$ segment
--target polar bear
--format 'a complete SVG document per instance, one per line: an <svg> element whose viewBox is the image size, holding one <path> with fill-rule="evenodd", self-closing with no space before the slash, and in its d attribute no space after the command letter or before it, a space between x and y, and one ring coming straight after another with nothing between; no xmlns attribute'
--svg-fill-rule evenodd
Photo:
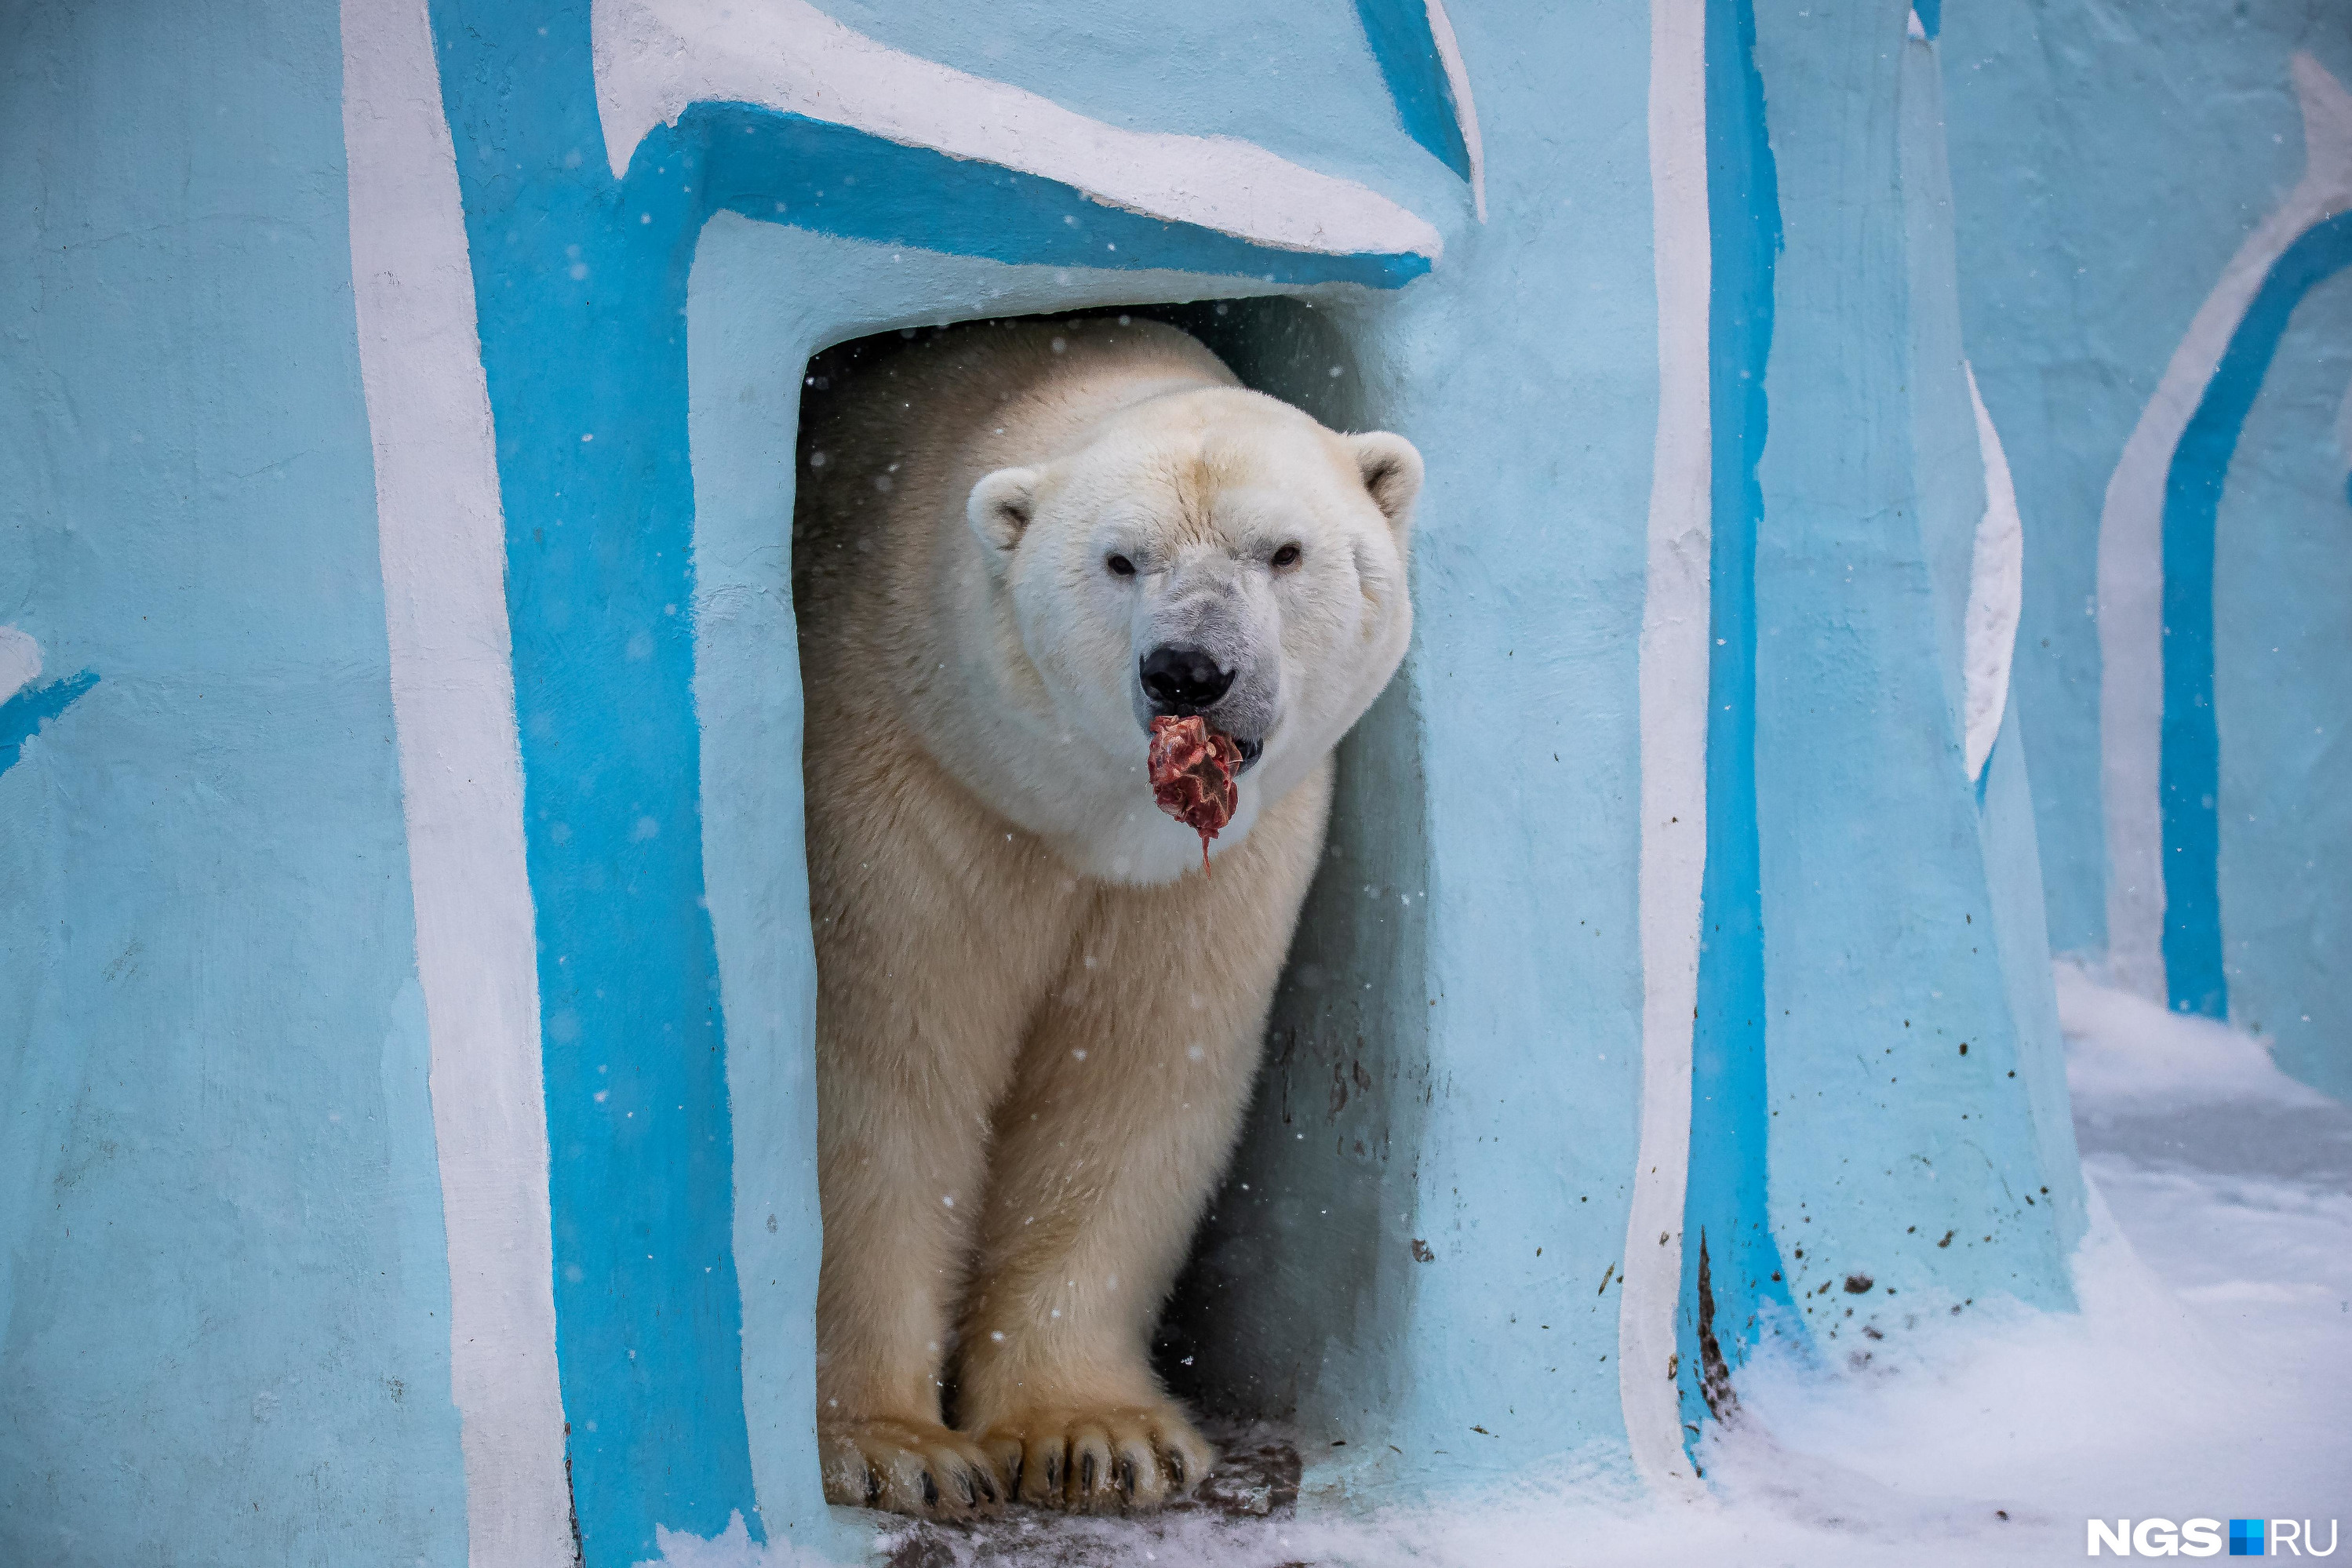
<svg viewBox="0 0 2352 1568"><path fill-rule="evenodd" d="M1273 989L1325 835L1334 746L1391 679L1410 639L1406 539L1423 465L1394 434L1336 434L1291 405L1245 389L1207 348L1172 327L1118 319L971 324L821 362L809 382L795 513L794 580L806 700L805 780L815 949L822 1257L817 1318L817 1431L828 1500L956 1518L1010 1500L1084 1511L1152 1507L1202 1479L1214 1456L1147 1360L1157 1315L1240 1127ZM1199 712L1242 751L1237 811L1213 847L1156 809L1145 763L1151 718Z"/></svg>

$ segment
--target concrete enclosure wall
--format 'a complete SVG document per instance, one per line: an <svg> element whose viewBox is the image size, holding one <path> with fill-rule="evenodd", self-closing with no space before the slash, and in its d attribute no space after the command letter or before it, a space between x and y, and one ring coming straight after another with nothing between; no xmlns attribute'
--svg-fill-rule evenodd
<svg viewBox="0 0 2352 1568"><path fill-rule="evenodd" d="M1249 1134L1168 1323L1196 1396L1296 1425L1311 1507L1427 1494L1569 1460L1692 1492L1690 1448L1766 1334L1832 1357L2000 1296L2064 1311L2084 1202L2065 1110L2037 830L2060 845L2045 897L2063 947L2101 944L2079 679L2086 654L2052 580L2109 550L2081 497L2090 439L2036 403L2032 368L2053 333L2141 308L1999 287L2032 256L2087 244L2062 201L1986 228L1969 206L2067 132L2057 82L1976 72L1926 4L1368 0L970 6L792 0L216 0L12 8L4 70L7 413L0 508L0 1553L10 1560L634 1564L676 1531L855 1551L858 1521L823 1505L813 1458L814 1018L789 548L800 381L812 353L856 336L1001 315L1151 307L1193 323L1250 380L1344 425L1404 432L1430 467L1415 543L1417 641L1399 679L1343 748L1334 837L1283 982ZM2231 1006L2323 1007L2342 881L2263 904L2294 848L2248 795L2334 823L2326 653L2343 647L2340 539L2299 532L2325 398L2343 382L2326 181L2284 220L2240 320L2286 324L2212 379L2252 400L2215 503L2133 536L2164 568L2219 533L2264 541L2210 562L2205 741L2180 741L2168 663L2156 755L2212 768ZM2344 66L2280 60L2310 124L2333 124ZM2257 629L2293 579L2296 663L2260 664Z"/></svg>
<svg viewBox="0 0 2352 1568"><path fill-rule="evenodd" d="M2346 857L2352 852L2352 692L2338 676L2352 620L2352 557L2344 549L2352 468L2352 30L2340 7L2310 0L2110 7L1998 0L1950 12L1946 50L1964 319L1989 406L2005 432L2029 532L2019 703L2033 753L2053 936L2059 949L2107 959L2117 980L2180 1009L2227 1017L2275 1040L2280 1066L2338 1097L2352 1093L2352 929L2345 923Z"/></svg>

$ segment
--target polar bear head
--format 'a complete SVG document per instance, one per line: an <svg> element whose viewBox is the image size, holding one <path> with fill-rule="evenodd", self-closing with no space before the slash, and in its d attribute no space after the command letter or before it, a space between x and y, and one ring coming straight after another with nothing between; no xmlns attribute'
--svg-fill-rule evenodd
<svg viewBox="0 0 2352 1568"><path fill-rule="evenodd" d="M990 472L970 491L967 517L1064 734L1114 765L1121 843L1082 857L1121 880L1160 881L1200 852L1192 833L1154 810L1142 768L1154 716L1201 714L1241 747L1243 802L1227 837L1244 834L1261 802L1278 799L1307 776L1370 706L1396 670L1411 637L1406 543L1423 465L1412 445L1391 434L1337 434L1290 404L1239 387L1193 385L1140 400L1092 424L1079 443L1040 464Z"/></svg>

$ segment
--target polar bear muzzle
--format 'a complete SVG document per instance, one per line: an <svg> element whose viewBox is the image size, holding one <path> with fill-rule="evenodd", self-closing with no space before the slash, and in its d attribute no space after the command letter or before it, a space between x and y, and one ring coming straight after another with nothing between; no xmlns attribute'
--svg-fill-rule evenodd
<svg viewBox="0 0 2352 1568"><path fill-rule="evenodd" d="M1233 740L1240 755L1238 772L1246 772L1259 758L1264 746L1262 734L1234 734L1216 709L1234 685L1237 670L1223 666L1210 650L1192 645L1162 644L1145 654L1139 664L1139 680L1153 717L1209 716L1214 728Z"/></svg>

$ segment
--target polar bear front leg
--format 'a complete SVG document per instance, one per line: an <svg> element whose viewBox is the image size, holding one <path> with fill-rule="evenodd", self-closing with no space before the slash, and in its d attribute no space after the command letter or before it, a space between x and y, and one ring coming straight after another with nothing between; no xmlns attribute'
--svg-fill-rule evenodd
<svg viewBox="0 0 2352 1568"><path fill-rule="evenodd" d="M982 1453L941 1421L940 1375L985 1160L985 1083L967 1086L907 1060L929 1053L919 1039L903 1040L898 1050L835 1050L824 1075L820 1102L821 1193L824 1228L818 1304L817 1417L821 1470L827 1501L951 1519L992 1508L1001 1498ZM933 1091L908 1094L899 1085L910 1077ZM959 1216L953 1198L971 1194Z"/></svg>
<svg viewBox="0 0 2352 1568"><path fill-rule="evenodd" d="M961 1517L1001 1500L992 1468L977 1446L942 1422L941 1385L987 1186L990 1114L1010 1083L1028 1020L1057 973L1084 900L1069 873L1043 846L1012 838L950 792L825 778L810 797L834 808L812 812L813 908L820 980L817 1001L819 1186L824 1228L817 1305L817 1416L821 1469L827 1500L931 1517Z"/></svg>
<svg viewBox="0 0 2352 1568"><path fill-rule="evenodd" d="M1214 1453L1150 1369L1148 1352L1157 1317L1232 1149L1255 1075L1268 1005L1322 841L1329 789L1328 763L1262 817L1247 840L1218 858L1213 879L1190 873L1171 888L1104 888L1096 918L1081 929L1070 967L1034 1029L996 1123L997 1138L980 1262L961 1334L957 1417L996 1463L1001 1485L1027 1503L1087 1511L1154 1507L1204 1479Z"/></svg>

